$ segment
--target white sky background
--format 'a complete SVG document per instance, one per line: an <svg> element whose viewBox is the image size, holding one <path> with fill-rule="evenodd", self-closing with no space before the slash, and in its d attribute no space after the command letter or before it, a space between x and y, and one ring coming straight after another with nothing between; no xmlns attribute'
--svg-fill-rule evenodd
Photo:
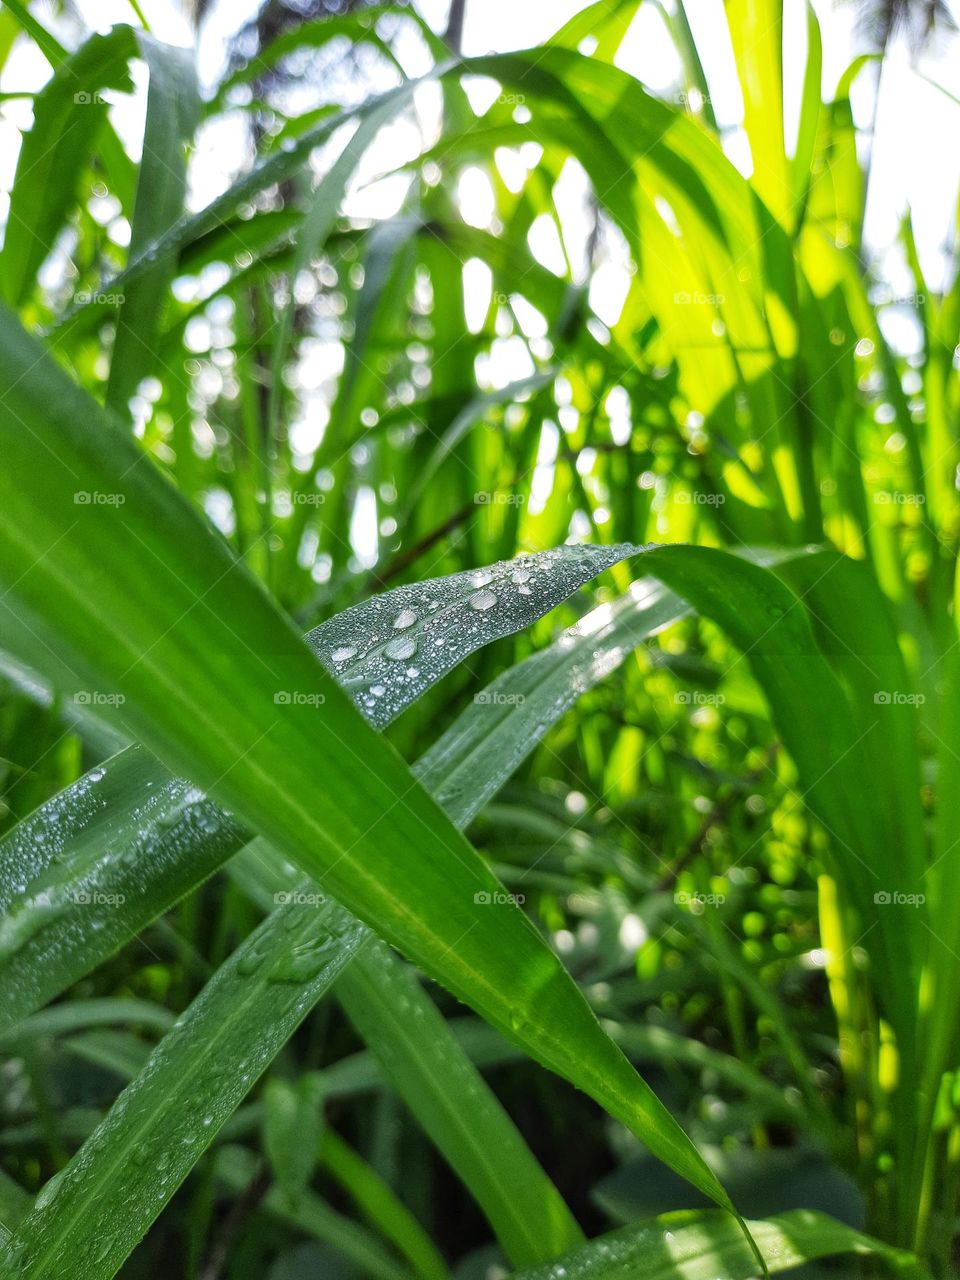
<svg viewBox="0 0 960 1280"><path fill-rule="evenodd" d="M898 254L885 253L896 237L899 219L907 205L912 209L922 262L930 286L943 285L944 251L955 223L960 167L960 150L957 146L960 107L914 72L903 44L895 46L884 69L866 229L868 245L883 261L883 273L894 288L913 289ZM523 48L538 44L586 4L578 0L467 0L464 51L469 54ZM743 113L721 0L691 0L688 12L713 95L713 106L721 125L732 127L725 144L729 155L745 172L749 170L749 151L736 127ZM679 79L679 63L653 6L643 5L616 61L655 92L672 92ZM193 167L192 205L199 207L227 186L245 158L243 122L227 119L203 137ZM829 96L861 43L854 32L857 4L848 0L814 0L824 36L824 92ZM204 27L199 52L203 81L213 84L222 70L226 40L256 12L258 0L218 0ZM789 139L795 127L805 40L802 0L786 0L785 67ZM0 189L10 189L21 127L29 123L29 105L12 101L0 107ZM960 99L960 37L946 36L921 60L919 70ZM143 0L142 6L155 35L172 43L190 45L193 33L176 0ZM24 40L0 79L0 90L36 89L50 72L44 59ZM102 31L116 23L134 20L128 0L76 0L89 27ZM382 135L364 167L370 175L397 162L399 149L414 145L399 127L388 141ZM142 130L143 85L141 76L139 102L114 113L115 122L136 155ZM867 68L854 89L854 106L859 125L870 123L874 72ZM418 0L421 11L436 30L444 29L449 0ZM364 212L391 213L403 190L380 188ZM38 18L55 30L61 28L43 0L31 7ZM468 183L462 196L482 201L482 187ZM960 0L950 0L959 19ZM537 256L550 256L546 244Z"/></svg>

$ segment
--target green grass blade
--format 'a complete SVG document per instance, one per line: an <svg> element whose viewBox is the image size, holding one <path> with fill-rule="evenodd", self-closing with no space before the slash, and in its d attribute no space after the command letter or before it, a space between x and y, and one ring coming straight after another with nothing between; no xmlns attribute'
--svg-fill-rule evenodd
<svg viewBox="0 0 960 1280"><path fill-rule="evenodd" d="M662 547L650 553L644 564L705 616L719 624L743 654L769 703L775 724L797 767L806 803L828 831L836 865L864 929L863 943L883 977L881 988L891 1023L902 1037L901 1046L909 1061L918 968L916 957L917 938L902 927L903 910L888 910L875 895L884 891L883 870L878 865L878 849L884 848L883 804L869 770L863 741L866 731L860 729L845 692L818 647L799 599L772 572L730 554L703 547Z"/></svg>
<svg viewBox="0 0 960 1280"><path fill-rule="evenodd" d="M337 995L358 1032L368 1044L384 1071L429 1136L473 1193L515 1267L555 1256L583 1238L565 1203L538 1165L494 1094L480 1082L476 1069L450 1035L443 1017L421 991L415 975L379 943L366 950L362 962L346 971L337 987Z"/></svg>
<svg viewBox="0 0 960 1280"><path fill-rule="evenodd" d="M69 51L40 23L36 20L22 0L4 0L5 6L25 32L31 36L50 64L55 68L70 57Z"/></svg>
<svg viewBox="0 0 960 1280"><path fill-rule="evenodd" d="M122 719L133 734L269 838L279 849L431 974L544 1063L584 1088L663 1159L725 1208L730 1202L688 1138L602 1030L570 976L519 910L477 906L477 894L500 892L500 884L394 753L360 715L274 606L183 498L165 483L148 460L47 357L10 315L4 315L0 351L0 391L8 408L2 431L7 464L0 482L0 578L30 625L75 670L73 689L109 690L123 696ZM91 494L91 502L77 504L77 493Z"/></svg>
<svg viewBox="0 0 960 1280"><path fill-rule="evenodd" d="M384 945L373 938L339 979L335 993L359 1034L367 1042L386 1079L393 1085L422 1127L479 1203L509 1259L518 1267L556 1256L583 1239L573 1216L503 1108L411 971ZM297 889L296 877L263 841L255 841L230 866L236 881L267 911L280 887L282 893Z"/></svg>
<svg viewBox="0 0 960 1280"><path fill-rule="evenodd" d="M368 600L335 616L307 635L320 658L375 726L384 726L449 671L483 645L527 627L591 579L636 550L629 543L610 547L590 546L564 547L402 587Z"/></svg>
<svg viewBox="0 0 960 1280"><path fill-rule="evenodd" d="M545 733L583 692L610 674L642 641L687 613L688 606L659 584L647 579L634 583L629 595L589 616L546 649L511 668L483 690L414 766L419 778L457 823L465 826L495 794Z"/></svg>
<svg viewBox="0 0 960 1280"><path fill-rule="evenodd" d="M749 1280L756 1272L756 1260L729 1218L714 1212L681 1212L638 1223L598 1238L548 1267L540 1267L517 1274L517 1280L554 1280L562 1274L568 1280L584 1280L602 1273L604 1280L632 1280L641 1275L647 1280ZM880 1261L895 1275L919 1280L925 1273L911 1255L885 1245L821 1213L799 1210L768 1219L748 1222L751 1234L758 1244L771 1273L778 1273L816 1259L847 1253Z"/></svg>
<svg viewBox="0 0 960 1280"><path fill-rule="evenodd" d="M75 205L80 177L92 154L100 129L106 127L107 103L100 96L101 89L131 89L127 62L137 49L129 27L115 27L106 35L94 35L55 68L53 76L34 98L34 123L23 139L11 193L0 267L3 297L13 306L22 305L35 285L37 273L52 249L71 208Z"/></svg>
<svg viewBox="0 0 960 1280"><path fill-rule="evenodd" d="M140 747L129 748L94 769L17 825L0 842L3 870L0 880L0 1035L90 971L224 863L249 838L247 833L186 780L172 778L153 756Z"/></svg>
<svg viewBox="0 0 960 1280"><path fill-rule="evenodd" d="M414 1272L391 1255L374 1233L334 1210L316 1195L308 1194L294 1206L278 1188L271 1188L261 1200L261 1208L271 1217L331 1246L373 1280L414 1280ZM231 1147L218 1152L215 1159L215 1176L237 1195L242 1194L258 1173L257 1163L251 1153L243 1148Z"/></svg>
<svg viewBox="0 0 960 1280"><path fill-rule="evenodd" d="M129 1086L67 1167L45 1188L15 1237L12 1260L17 1276L62 1280L81 1274L94 1280L113 1276L240 1101L317 1000L361 946L367 932L333 904L323 907L289 904L277 909L230 957L155 1050L142 1073Z"/></svg>
<svg viewBox="0 0 960 1280"><path fill-rule="evenodd" d="M192 53L162 44L140 31L136 42L150 72L142 156L132 221L129 257L135 257L145 251L182 217L186 187L186 146L193 133L199 114L199 94ZM128 402L140 383L157 366L156 350L162 310L174 263L172 256L158 260L138 286L127 294L119 310L106 397L107 405L126 418Z"/></svg>
<svg viewBox="0 0 960 1280"><path fill-rule="evenodd" d="M449 1275L447 1266L420 1224L389 1186L363 1158L333 1130L328 1129L321 1140L319 1156L321 1163L346 1191L367 1219L375 1224L383 1236L390 1240L407 1259L413 1270L425 1280L442 1280Z"/></svg>

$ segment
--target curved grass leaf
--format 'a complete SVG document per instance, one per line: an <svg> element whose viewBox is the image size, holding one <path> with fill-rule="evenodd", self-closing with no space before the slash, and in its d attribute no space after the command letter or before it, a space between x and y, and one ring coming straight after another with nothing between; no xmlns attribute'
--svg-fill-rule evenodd
<svg viewBox="0 0 960 1280"><path fill-rule="evenodd" d="M649 553L645 565L703 614L719 624L742 653L769 702L775 724L797 768L806 803L828 832L836 866L865 931L862 941L884 979L880 987L907 1061L912 1051L912 1017L918 977L917 940L904 934L899 912L884 909L885 874L895 873L886 845L884 819L885 797L871 772L863 741L869 730L861 728L843 688L818 647L799 597L770 571L728 553L702 547L663 547Z"/></svg>
<svg viewBox="0 0 960 1280"><path fill-rule="evenodd" d="M564 1202L531 1153L524 1140L414 975L386 946L372 938L337 981L336 995L359 1034L368 1044L384 1072L424 1130L476 1198L509 1259L518 1267L555 1256L582 1239L582 1233ZM294 875L262 841L254 841L232 862L230 870L239 884L267 911L279 893L303 892Z"/></svg>
<svg viewBox="0 0 960 1280"><path fill-rule="evenodd" d="M636 550L628 544L616 546L571 546L538 553L474 570L396 588L384 596L376 596L335 616L307 635L320 657L372 723L382 727L444 675L481 646L525 628L594 577Z"/></svg>
<svg viewBox="0 0 960 1280"><path fill-rule="evenodd" d="M131 229L130 256L142 253L183 216L186 185L186 145L193 133L199 113L199 95L192 52L166 46L142 32L136 34L139 51L150 71L143 148ZM106 399L108 406L127 417L127 404L142 379L153 370L163 302L175 262L171 254L157 264L125 298L119 312Z"/></svg>
<svg viewBox="0 0 960 1280"><path fill-rule="evenodd" d="M734 1223L717 1212L675 1212L604 1235L549 1265L518 1272L516 1280L587 1280L602 1275L604 1280L673 1280L747 1280L756 1274L756 1261ZM764 1220L752 1220L747 1223L771 1273L778 1273L816 1259L848 1253L881 1261L895 1275L918 1280L926 1274L910 1254L892 1248L820 1213L799 1210Z"/></svg>
<svg viewBox="0 0 960 1280"><path fill-rule="evenodd" d="M137 50L133 31L127 26L117 26L105 35L95 35L55 67L54 74L35 97L33 127L25 134L17 161L0 263L4 296L11 305L21 306L34 286L38 271L52 249L70 209L75 205L78 185L100 130L106 126L107 102L100 96L103 89L132 89L127 63Z"/></svg>
<svg viewBox="0 0 960 1280"><path fill-rule="evenodd" d="M441 1014L420 989L416 977L380 943L367 948L361 964L352 966L337 984L337 995L354 1025L378 1059L382 1069L428 1135L475 1196L509 1258L518 1266L527 1265L523 1260L555 1256L583 1237L561 1196L540 1169L519 1132L450 1033Z"/></svg>
<svg viewBox="0 0 960 1280"><path fill-rule="evenodd" d="M338 1181L367 1219L376 1225L380 1231L406 1257L414 1271L426 1280L443 1280L449 1273L447 1266L419 1222L388 1185L364 1159L332 1129L328 1129L321 1140L319 1158L325 1169Z"/></svg>
<svg viewBox="0 0 960 1280"><path fill-rule="evenodd" d="M190 783L171 776L144 748L130 747L98 766L11 829L0 843L3 871L0 875L0 1037L24 1017L83 976L213 872L250 838L247 832Z"/></svg>
<svg viewBox="0 0 960 1280"><path fill-rule="evenodd" d="M152 1053L143 1072L131 1083L71 1162L45 1187L14 1238L10 1260L17 1276L54 1279L83 1275L93 1280L113 1276L233 1110L301 1021L363 943L367 931L334 904L289 904L279 907L230 957Z"/></svg>
<svg viewBox="0 0 960 1280"><path fill-rule="evenodd" d="M7 1050L16 1049L37 1039L67 1034L91 1027L120 1024L135 1024L151 1027L166 1033L174 1022L174 1017L167 1009L147 1001L133 998L118 999L102 998L61 1004L41 1011L22 1021L12 1030L0 1036L0 1048Z"/></svg>
<svg viewBox="0 0 960 1280"><path fill-rule="evenodd" d="M418 777L458 823L466 826L503 784L547 730L581 694L615 670L642 641L686 614L688 606L659 584L645 578L633 584L628 595L610 605L601 606L546 649L511 668L484 689L414 766Z"/></svg>
<svg viewBox="0 0 960 1280"><path fill-rule="evenodd" d="M278 1188L271 1188L259 1204L268 1215L330 1245L373 1280L413 1280L415 1273L394 1258L373 1233L332 1208L316 1195L307 1194L294 1206ZM247 1149L230 1147L217 1153L214 1164L215 1177L239 1196L258 1174L257 1161Z"/></svg>
<svg viewBox="0 0 960 1280"><path fill-rule="evenodd" d="M70 691L95 690L125 701L104 708L171 766L191 776L437 979L540 1060L590 1093L663 1159L725 1208L730 1202L688 1138L602 1030L569 975L518 908L489 911L476 896L500 892L497 880L380 736L367 724L270 601L184 499L165 483L139 448L73 384L9 314L0 316L0 391L8 407L1 430L6 461L0 484L0 581L40 639L74 671ZM76 502L83 493L107 495L107 502ZM39 438L44 440L43 471L38 462Z"/></svg>

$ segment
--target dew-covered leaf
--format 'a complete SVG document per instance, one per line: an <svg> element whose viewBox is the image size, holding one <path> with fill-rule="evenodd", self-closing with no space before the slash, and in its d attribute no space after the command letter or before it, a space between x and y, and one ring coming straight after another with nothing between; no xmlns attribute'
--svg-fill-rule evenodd
<svg viewBox="0 0 960 1280"><path fill-rule="evenodd" d="M148 751L132 746L99 765L20 822L0 842L3 869L0 878L0 1034L80 978L223 864L250 836L190 782L172 777Z"/></svg>
<svg viewBox="0 0 960 1280"><path fill-rule="evenodd" d="M435 682L481 646L525 628L607 568L642 549L629 544L565 546L470 571L399 587L382 596L375 596L327 621L307 635L319 656L370 721L379 728L388 723Z"/></svg>
<svg viewBox="0 0 960 1280"><path fill-rule="evenodd" d="M687 1135L602 1029L569 972L515 903L488 905L503 889L489 867L420 785L391 746L366 722L274 603L185 496L168 483L136 441L79 388L5 308L0 313L0 389L10 412L0 422L6 465L0 473L0 581L7 590L2 609L21 612L43 642L32 650L38 668L46 670L45 648L69 665L64 691L107 690L103 716L120 722L171 769L189 776L417 964L538 1060L589 1093L658 1155L726 1209L731 1202ZM497 607L490 583L474 586L469 610L478 615ZM81 519L76 494L85 492L124 495L123 504L84 504ZM36 465L36 438L44 438L50 456L42 472ZM142 549L135 558L127 553L132 540Z"/></svg>
<svg viewBox="0 0 960 1280"><path fill-rule="evenodd" d="M78 1275L97 1280L112 1277L247 1092L315 1003L361 946L368 932L333 902L281 904L236 950L155 1049L144 1069L123 1093L70 1163L43 1189L14 1239L10 1260L15 1274L26 1280L71 1280Z"/></svg>
<svg viewBox="0 0 960 1280"><path fill-rule="evenodd" d="M0 926L0 1031L56 995L112 953L214 871L250 838L249 833L186 780L174 778L146 749L134 745L105 761L30 815L1 840L0 908L6 914ZM381 727L471 652L534 621L594 576L636 549L571 546L423 584L429 596L407 586L387 592L333 618L309 634L311 644L368 719ZM663 588L611 607L621 624L571 646L564 640L515 670L543 727L550 721L548 702L557 716L584 686L581 671L586 661L598 680L633 634L640 640L649 605L649 632L662 624L670 610ZM465 775L452 767L446 782L453 820L466 826L466 803L472 815L509 774L536 739L529 713L499 726L483 755L487 765L474 775L477 791L467 790L454 804L453 787ZM468 710L416 768L431 770L429 787L440 780L437 763L446 750L466 753L483 721ZM429 654L412 677L409 664L383 656L390 641L409 635ZM470 600L500 591L503 607L476 609ZM496 682L486 708L498 713L507 708ZM367 670L369 661L379 673L370 684L353 670ZM520 599L523 610L507 607Z"/></svg>
<svg viewBox="0 0 960 1280"><path fill-rule="evenodd" d="M545 649L513 667L481 691L417 763L415 773L459 824L466 825L510 776L551 725L588 689L608 676L645 639L689 612L689 606L652 578L634 582L628 594L613 603L599 606Z"/></svg>
<svg viewBox="0 0 960 1280"><path fill-rule="evenodd" d="M757 1261L732 1219L713 1211L673 1212L600 1236L553 1263L516 1273L517 1280L625 1280L718 1280L749 1280L757 1274ZM919 1279L924 1273L911 1255L883 1244L822 1213L800 1210L763 1220L750 1220L747 1224L771 1273L779 1273L816 1259L849 1253L880 1260L893 1274Z"/></svg>

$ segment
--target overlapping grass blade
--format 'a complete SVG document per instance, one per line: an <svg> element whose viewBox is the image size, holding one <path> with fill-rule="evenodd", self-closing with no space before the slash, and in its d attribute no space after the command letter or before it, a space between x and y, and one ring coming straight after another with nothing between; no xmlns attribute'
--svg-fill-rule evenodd
<svg viewBox="0 0 960 1280"><path fill-rule="evenodd" d="M748 1280L755 1275L756 1261L732 1223L715 1212L678 1212L636 1224L594 1240L551 1265L520 1272L515 1280L584 1280L602 1273L604 1280L632 1280L640 1274L647 1280ZM763 1220L751 1220L748 1224L772 1275L820 1258L849 1254L877 1260L892 1274L918 1280L926 1274L911 1255L892 1248L820 1213L800 1210Z"/></svg>
<svg viewBox="0 0 960 1280"><path fill-rule="evenodd" d="M68 1166L46 1186L16 1234L10 1261L18 1276L55 1279L82 1275L98 1280L113 1276L262 1071L363 943L367 931L335 905L291 903L277 909L229 958L152 1054L144 1070L127 1089Z"/></svg>
<svg viewBox="0 0 960 1280"><path fill-rule="evenodd" d="M199 92L192 53L161 44L146 33L137 33L137 46L150 71L143 145L131 230L130 253L133 257L147 250L183 216L186 187L186 149L199 115ZM154 371L164 301L174 265L173 255L158 260L139 285L126 296L120 308L111 359L106 403L125 418L128 402L143 378Z"/></svg>
<svg viewBox="0 0 960 1280"><path fill-rule="evenodd" d="M0 878L0 991L0 1035L90 971L224 863L249 838L247 832L193 786L172 776L143 748L131 747L98 766L12 829L1 842L4 872Z"/></svg>
<svg viewBox="0 0 960 1280"><path fill-rule="evenodd" d="M118 715L134 735L269 837L277 847L501 1030L597 1098L654 1151L723 1206L729 1200L686 1136L596 1023L578 989L520 911L477 908L476 894L500 892L496 879L281 617L277 610L182 498L167 486L135 444L114 428L8 315L4 315L0 384L7 406L0 548L0 576L29 624L74 670L73 689L106 690L125 699ZM35 440L40 432L51 455L42 476L38 472ZM77 504L77 493L106 494L105 503Z"/></svg>
<svg viewBox="0 0 960 1280"><path fill-rule="evenodd" d="M610 675L642 641L689 612L685 603L652 579L644 579L634 583L629 594L610 605L603 605L547 648L511 668L480 693L414 766L419 779L458 822L466 825L493 796L550 727L589 687Z"/></svg>

